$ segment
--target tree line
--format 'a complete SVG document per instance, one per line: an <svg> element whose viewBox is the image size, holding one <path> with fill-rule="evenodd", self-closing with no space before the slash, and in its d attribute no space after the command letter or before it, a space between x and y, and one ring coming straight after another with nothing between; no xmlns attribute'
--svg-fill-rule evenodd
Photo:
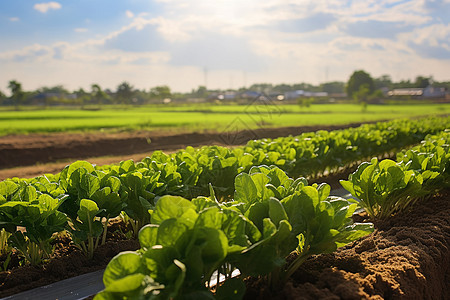
<svg viewBox="0 0 450 300"><path fill-rule="evenodd" d="M28 91L23 90L21 83L16 80L12 80L8 82L9 96L0 91L0 105L40 105L52 105L61 104L82 106L86 105L121 104L134 104L161 103L165 99L212 98L224 90L208 90L204 85L185 93L172 92L170 86L164 85L153 87L147 90L134 88L130 83L125 81L119 84L114 91L102 88L99 84L92 84L89 90L81 89L70 91L60 85L49 87L43 87L36 90ZM418 76L414 81L404 80L395 83L389 75L383 75L377 78L372 78L370 74L362 70L357 70L352 74L347 82L335 81L315 85L307 83L283 84L258 83L247 87L242 87L233 91L238 92L252 91L269 94L281 94L292 91L301 90L312 92L325 92L331 95L346 93L348 97L363 102L370 97L382 97L381 89L412 88L424 88L431 84L436 87L443 87L450 91L450 82L435 82L432 77Z"/></svg>

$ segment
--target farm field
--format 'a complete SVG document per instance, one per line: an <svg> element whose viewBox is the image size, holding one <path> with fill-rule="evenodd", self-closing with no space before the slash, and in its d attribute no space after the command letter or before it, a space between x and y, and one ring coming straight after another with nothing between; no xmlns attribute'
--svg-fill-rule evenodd
<svg viewBox="0 0 450 300"><path fill-rule="evenodd" d="M95 299L136 298L137 293L148 293L141 289L146 272L164 284L156 286L158 293L196 294L209 292L205 287L214 268L226 276L236 266L244 275L239 279L227 279L224 289L217 291L219 299L223 293L244 293L241 279L245 279L247 287L246 299L282 299L301 294L307 299L354 296L360 298L446 298L449 288L445 280L448 269L448 245L450 238L445 229L448 223L448 190L442 188L449 183L448 167L450 160L448 124L449 117L385 122L329 132L306 133L298 136L269 140L254 140L241 147L230 149L214 146L195 148L190 147L168 155L158 152L140 162L124 161L118 165L96 167L86 162L78 162L68 166L59 174L31 179L13 179L0 183L1 216L4 224L25 226L30 245L35 242L42 250L27 257L31 264L41 264L51 232L66 229L67 235L58 241L58 253L71 249L70 254L79 266L89 265L89 258L104 257L103 243L117 239L117 235L126 231L136 237L139 229L140 252L124 252L113 259L104 272L105 290ZM314 177L328 170L339 173L340 166L349 166L368 157L379 157L363 163L341 185L360 201L354 204L342 198L328 197L331 188L325 184L310 184L298 175ZM0 272L3 283L0 294L16 282L32 283L43 277L39 267L25 266L24 270L14 267L13 272ZM8 225L7 230L16 249L12 262L17 263L21 253L26 254L28 248L22 246L22 232ZM72 273L70 265L62 261L47 264L41 271L63 274ZM125 211L127 226L118 231L108 220L121 212ZM28 217L38 205L42 216L48 215L50 224ZM152 259L155 263L145 269L142 259ZM165 273L166 267L174 269L181 277ZM396 159L380 160L394 151ZM185 244L186 235L199 242ZM137 244L129 244L124 250L136 250ZM354 214L357 205L366 212ZM51 231L40 230L42 226L53 226ZM191 256L188 251L194 251L202 256ZM124 279L133 285L122 285ZM178 285L170 284L175 279Z"/></svg>
<svg viewBox="0 0 450 300"><path fill-rule="evenodd" d="M321 108L339 107L342 110L331 111L319 110L316 108L316 114L311 106L311 112L305 113L298 107L292 106L292 112L284 112L280 116L332 116L345 115L347 122L329 125L330 117L322 117L320 125L273 128L266 128L268 122L256 123L252 130L237 132L238 135L244 133L250 141L246 144L244 140L238 140L237 144L220 142L225 131L210 130L204 132L188 132L184 127L175 127L168 130L135 130L123 127L116 128L117 130L93 131L90 129L79 129L84 132L28 132L25 134L6 135L0 137L0 189L6 202L3 205L6 212L11 208L20 212L19 206L24 205L24 202L14 202L21 197L32 198L42 193L47 195L30 201L30 210L34 202L53 201L48 203L70 203L77 198L81 201L79 210L72 221L78 227L72 232L68 229L67 234L53 241L55 251L50 262L44 262L44 268L29 265L28 262L23 269L19 266L24 263L18 250L15 250L10 263L6 252L0 256L0 265L9 264L12 271L0 272L0 296L13 294L25 289L53 282L57 273L59 280L87 272L91 272L106 267L108 262L120 251L137 258L130 250L136 250L143 246L136 238L137 229L130 229L149 222L149 215L139 215L147 209L126 210L127 215L142 219L134 223L113 223L118 219L109 224L108 217L114 218L117 212L113 213L109 211L112 207L97 209L97 213L92 205L94 201L117 201L120 199L131 201L129 192L133 190L141 190L136 179L142 176L142 180L157 180L151 184L155 189L149 194L150 185L141 191L144 193L139 198L141 202L150 195L181 195L186 198L166 198L174 201L184 201L181 206L195 208L189 201L194 195L209 195L207 183L212 181L218 199L225 199L226 195L233 195L233 180L242 169L249 173L250 161L247 160L253 156L255 179L263 175L261 172L270 172L256 165L279 165L295 178L310 175L312 178L322 178L334 188L340 186L337 179L345 179L346 175L338 172L341 166L351 166L353 162L371 158L373 156L381 158L392 157L393 150L416 143L426 136L426 133L436 133L448 128L450 117L403 120L359 126L361 123L350 123L348 121L353 121L352 115L386 119L390 114L403 117L419 116L418 106L406 107L402 111L391 110L399 107L390 107L390 112L384 106L374 106L374 110L363 113L357 110L350 110L356 106L348 106L350 112L343 112L345 105L327 105ZM244 299L278 299L279 295L307 294L306 299L312 299L336 295L342 298L347 293L364 298L373 295L424 295L421 291L428 294L435 293L439 297L445 293L446 288L439 274L445 271L445 262L443 268L422 271L419 261L403 262L413 255L412 251L399 251L397 243L391 244L392 239L405 246L407 241L413 248L421 244L410 243L411 239L404 236L395 236L396 229L403 230L403 217L375 222L373 226L366 222L373 221L367 214L355 222L364 221L365 223L354 223L355 227L343 225L353 222L350 218L343 220L339 228L342 241L326 245L333 250L336 245L343 245L355 239L355 243L332 254L313 256L314 253L327 253L328 250L312 250L304 255L308 259L298 272L296 268L288 269L290 275L282 278L285 284L275 283L284 286L282 290L267 289L268 283L265 278L256 276L246 282L247 292ZM100 169L94 171L93 166L88 163L79 162L72 166L64 168L67 163L63 161L48 168L45 165L28 166L28 170L21 174L21 168L7 170L4 174L2 167L9 163L21 164L34 159L58 159L58 155L69 155L67 158L73 161L84 155L105 153L101 151L118 151L123 162L119 166L103 166L114 161L100 158L95 162ZM193 112L191 113L233 117L232 122L238 116L248 117L251 122L257 119L254 117L263 115L270 118L273 111L264 113L257 106L254 112L249 114L238 106L220 107L212 106L209 112ZM326 184L306 186L306 181L295 180L298 185L298 195L307 195L315 189L319 195L326 195L330 192ZM100 237L97 233L88 233L88 240L77 240L76 232L84 232L88 222L94 222L98 227L107 226L108 230L104 230ZM447 256L445 249L433 249L438 254L430 258L428 248L422 247L419 259L427 259L431 264ZM71 204L61 206L61 209L55 210L59 204L47 212L56 214L58 220L69 218ZM430 107L421 106L421 113L439 115L445 114L447 107L440 105ZM447 191L444 191L444 195L438 194L433 201L443 212L448 212ZM5 177L37 178L24 181L18 178L12 179L21 181L20 186L26 188L13 193L12 181L1 182ZM377 259L381 254L403 263L394 266L394 269L384 270L384 259ZM421 218L412 230L407 224L412 236L424 237L430 233L421 228ZM151 163L148 157L139 162L143 157L150 155L150 151L165 149L172 158L170 161L179 165L168 164L164 155L154 152L151 159L156 161ZM418 284L420 277L438 278L433 289L426 289L426 284ZM448 221L448 214L439 219L434 219L435 210L422 217L431 218L430 224L440 224ZM417 276L407 285L402 282L408 274L401 271L405 268L416 270ZM160 114L192 114L185 111L186 107L173 107L172 111L161 111ZM281 183L282 171L274 171L267 175L273 176L273 184ZM441 235L433 226L430 230L443 245L447 243L445 235ZM217 144L233 146L228 148L207 146L198 151L191 147L184 147ZM272 239L278 236L278 233L257 243L284 244ZM278 207L288 201L284 194L279 195L279 200L271 200ZM342 200L349 217L356 205ZM450 154L435 157L440 158L434 164L439 164L442 157L442 166L447 165ZM294 222L293 216L298 213L290 210L295 210L296 204L293 206L286 204L286 210ZM230 250L249 246L250 240L243 244L237 244L223 251L238 251ZM196 277L186 276L186 286L196 285ZM249 184L250 177L236 177L235 188L238 189L238 178L243 178L240 184ZM370 273L384 279L381 289L378 282L373 282ZM253 197L245 196L247 188L239 187L244 190L234 195L242 195L240 202ZM82 211L99 215L90 221L84 217ZM38 122L39 114L47 111L18 112L30 116L30 114L37 113L34 117ZM265 229L260 220L252 218L261 233ZM59 173L63 168L65 169L66 180L59 180L59 175L49 175ZM89 239L96 240L95 245L98 245L101 237L107 242L93 248ZM247 274L262 274L268 271L252 269ZM75 191L83 193L87 185L93 187L85 194L69 194ZM280 258L273 257L274 262L289 254L292 249L285 250ZM304 134L302 137L289 137L276 139L277 136ZM314 280L304 278L304 274L316 273ZM52 110L54 118L49 124L56 123L58 110ZM386 249L380 249L371 245L386 243ZM320 286L330 284L329 290L316 290ZM149 168L155 168L161 172L161 179ZM250 263L245 262L245 256L241 266L238 267L243 270ZM105 296L107 300L113 296L104 291L99 297ZM94 187L101 183L102 192L94 191ZM139 149L147 149L147 153L133 154ZM274 140L251 140L255 138L270 137ZM325 264L336 266L331 273L329 268L324 268ZM331 178L322 177L327 170L331 172ZM247 259L260 259L258 252ZM346 182L348 192L351 186L358 182ZM360 240L356 238L367 235L376 228L377 231ZM29 285L14 285L14 282L29 282ZM204 271L208 274L200 278L208 278L213 269ZM197 208L195 214L203 215L203 209ZM100 226L103 221L102 211L106 212L106 221ZM280 221L280 227L276 230L281 232L282 221L276 219L274 224ZM34 264L39 264L42 258L34 258ZM325 198L337 205L336 198ZM23 215L6 222L17 222ZM353 279L357 278L361 285L355 286ZM390 272L394 270L399 273L393 278ZM14 242L13 245L19 249L21 244ZM130 191L127 193L126 186L131 183ZM349 128L335 133L332 130ZM372 160L373 169L379 166ZM105 111L89 111L93 113L105 113ZM444 174L444 169L434 174ZM198 169L196 161L203 165ZM78 184L75 176L81 176ZM412 193L412 189L405 189L407 193ZM132 203L120 204L132 207ZM79 215L82 223L76 223ZM328 130L315 133L310 133L318 130ZM60 196L61 188L66 190ZM37 177L47 172L45 177ZM390 197L395 200L395 192ZM211 229L198 229L212 232ZM179 209L174 206L168 210ZM54 189L59 183L61 188ZM28 225L29 228L40 225ZM222 167L217 167L217 160ZM199 285L205 287L204 281ZM110 110L111 115L117 112ZM33 192L34 184L37 192ZM25 216L24 221L31 218ZM361 249L365 249L361 257ZM136 164L128 159L134 159ZM178 174L173 169L176 166ZM237 129L229 126L230 130ZM234 168L243 164L239 169ZM333 173L341 177L334 177ZM62 111L69 114L71 111ZM92 164L94 161L87 159ZM290 245L291 241L285 243ZM178 149L186 148L175 152Z"/></svg>
<svg viewBox="0 0 450 300"><path fill-rule="evenodd" d="M329 125L339 125L351 123L364 122L429 115L444 114L450 110L450 104L386 105L369 105L364 113L360 105L348 104L319 104L308 107L301 107L297 105L227 105L195 104L191 105L166 106L160 105L147 106L105 107L100 110L77 110L54 108L46 110L0 111L0 136L18 134L64 132L80 132L106 130L111 131L158 130L162 129L180 132L203 131L222 131L240 129L252 129L264 127Z"/></svg>

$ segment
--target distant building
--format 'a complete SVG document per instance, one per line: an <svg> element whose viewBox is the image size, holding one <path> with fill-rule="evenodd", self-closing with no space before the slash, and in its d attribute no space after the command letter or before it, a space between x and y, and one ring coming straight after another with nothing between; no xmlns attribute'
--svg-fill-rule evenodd
<svg viewBox="0 0 450 300"><path fill-rule="evenodd" d="M262 93L255 91L246 91L240 94L240 98L245 99L255 99L262 95Z"/></svg>
<svg viewBox="0 0 450 300"><path fill-rule="evenodd" d="M446 94L446 89L441 87L442 88L429 86L423 90L423 97L426 98L444 98Z"/></svg>
<svg viewBox="0 0 450 300"><path fill-rule="evenodd" d="M430 85L431 86L429 86L425 88L407 88L395 89L391 91L388 92L388 96L407 96L415 98L444 98L446 95L446 89L444 88L434 87Z"/></svg>
<svg viewBox="0 0 450 300"><path fill-rule="evenodd" d="M288 100L295 99L302 97L328 97L328 93L326 92L310 92L302 90L298 90L294 91L291 91L284 93L284 99Z"/></svg>

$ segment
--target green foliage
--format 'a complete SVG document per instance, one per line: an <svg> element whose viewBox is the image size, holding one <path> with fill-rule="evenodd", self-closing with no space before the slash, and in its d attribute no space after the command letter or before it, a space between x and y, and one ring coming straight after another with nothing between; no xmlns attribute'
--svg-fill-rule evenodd
<svg viewBox="0 0 450 300"><path fill-rule="evenodd" d="M365 209L369 216L374 219L385 219L396 213L409 209L418 199L432 195L437 191L449 185L449 171L450 155L448 143L450 139L449 131L445 131L436 136L430 136L419 145L408 150L403 151L397 154L397 162L387 159L380 162L375 158L370 162L363 162L354 173L349 175L348 181L341 180L341 185L359 200L358 204Z"/></svg>
<svg viewBox="0 0 450 300"><path fill-rule="evenodd" d="M169 87L165 85L161 86L157 86L153 88L151 88L149 93L151 98L162 100L166 98L170 98L172 93L171 92L170 87Z"/></svg>
<svg viewBox="0 0 450 300"><path fill-rule="evenodd" d="M25 93L22 89L22 84L15 80L11 80L8 84L8 88L10 89L11 93L11 97L13 100L17 110L18 107L21 103L24 97Z"/></svg>
<svg viewBox="0 0 450 300"><path fill-rule="evenodd" d="M12 243L25 254L34 253L26 259L38 263L52 251L48 248L49 236L66 228L81 249L90 257L100 243L105 243L109 219L122 215L133 228L133 235L137 237L140 229L153 222L172 232L193 224L164 223L166 218L188 220L182 214L189 215L195 224L201 224L225 234L228 242L225 259L216 268L228 275L232 265L244 264L236 257L243 253L256 261L264 256L267 264L253 264L249 272L268 274L275 268L283 269L283 255L295 249L300 252L306 249L313 254L315 248L332 249L333 245L311 246L315 239L305 234L300 237L301 224L291 212L292 207L301 207L312 201L314 207L319 203L325 202L315 209L332 221L336 213L332 199L327 199L327 187L308 187L306 179L290 179L302 176L314 177L325 172L330 172L375 155L380 156L421 140L429 133L436 133L448 127L450 118L429 118L418 120L405 120L385 122L330 132L322 131L290 137L249 141L245 146L230 149L218 146L190 147L169 155L158 151L139 162L124 161L117 165L99 167L83 161L74 162L55 175L48 174L30 179L13 179L0 182L0 225L10 234ZM410 198L406 194L413 190L400 190L398 184L411 188L421 183L420 198L446 184L448 157L448 140L434 137L416 148L403 152L397 163L373 162L373 167L361 166L359 172L383 185L376 189L364 188L365 195L387 202L394 195L406 203ZM185 205L180 200L181 215L157 206L164 195L179 196L193 201ZM22 237L17 232L17 226L30 227ZM272 250L259 253L258 243ZM393 205L382 214L399 209L400 205ZM190 271L189 265L182 256L177 258ZM350 185L357 184L358 173ZM210 194L210 198L196 197ZM404 173L399 177L399 167ZM47 216L44 221L39 215Z"/></svg>
<svg viewBox="0 0 450 300"><path fill-rule="evenodd" d="M271 273L269 277L272 285L277 286L285 281L301 264L309 255L331 252L338 247L367 234L374 230L371 224L352 224L351 216L357 206L343 199L335 197L329 197L330 188L327 184L309 186L304 178L293 180L278 168L274 167L261 166L250 170L249 174L240 174L236 179L235 201L242 203L239 208L244 215L255 224L263 235L262 239L244 251L235 263L243 274L256 276ZM296 260L288 266L285 266L284 258L293 251L297 251L298 255Z"/></svg>
<svg viewBox="0 0 450 300"><path fill-rule="evenodd" d="M59 206L65 201L66 196L62 196L58 199L45 194L37 194L35 187L23 184L18 185L12 197L4 197L4 201L0 202L0 228L4 229L8 234L8 243L20 251L28 262L34 265L39 264L45 259L49 257L52 252L52 248L50 243L53 233L63 231L67 223L67 219L66 215L58 210ZM9 187L8 191L12 191L13 184L9 182L11 184L3 184L3 188ZM23 234L18 227L23 227L27 230Z"/></svg>
<svg viewBox="0 0 450 300"><path fill-rule="evenodd" d="M395 162L387 159L380 162L375 158L369 163L362 163L358 168L356 172L350 175L348 181L341 181L342 186L360 200L359 205L366 210L369 216L374 219L378 218L383 219L388 217L395 213L403 210L409 205L415 195L420 191L423 180L421 176L413 171L404 171L402 167Z"/></svg>
<svg viewBox="0 0 450 300"><path fill-rule="evenodd" d="M111 261L104 274L105 289L95 299L114 299L149 298L166 299L203 298L214 299L207 285L214 271L225 274L228 279L218 288L215 299L240 299L244 295L245 287L240 278L230 278L231 271L237 267L243 276L252 275L256 276L269 274L274 286L281 284L298 268L305 258L311 255L329 252L371 232L373 228L371 224L353 224L350 217L356 206L340 198L328 197L330 189L328 185L308 186L304 178L293 180L277 167L260 166L252 168L249 173L240 173L235 180L235 199L228 202L218 203L213 194L210 198L199 197L189 201L181 197L165 196L159 198L152 213L152 224L144 226L139 233L140 251L121 253ZM294 250L300 254L293 264L285 267L285 259Z"/></svg>
<svg viewBox="0 0 450 300"><path fill-rule="evenodd" d="M133 104L133 97L134 93L133 86L132 86L127 82L125 81L118 85L116 93L116 97L119 103L129 104Z"/></svg>
<svg viewBox="0 0 450 300"><path fill-rule="evenodd" d="M302 97L297 99L297 104L302 108L308 108L314 103L315 99L313 97L305 98Z"/></svg>
<svg viewBox="0 0 450 300"><path fill-rule="evenodd" d="M362 70L358 70L353 73L349 79L348 84L347 82L346 90L349 97L353 97L355 93L361 90L361 87L365 85L365 89L367 89L367 93L369 94L373 93L375 89L374 82L372 78L369 74Z"/></svg>

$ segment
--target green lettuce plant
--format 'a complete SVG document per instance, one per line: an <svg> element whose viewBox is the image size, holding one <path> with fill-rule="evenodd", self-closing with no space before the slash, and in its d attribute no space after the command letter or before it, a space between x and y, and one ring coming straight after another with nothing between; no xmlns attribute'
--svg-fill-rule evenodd
<svg viewBox="0 0 450 300"><path fill-rule="evenodd" d="M263 166L252 168L249 174L243 173L235 178L235 196L233 201L218 203L211 185L211 194L209 198L199 197L190 201L180 197L164 196L157 200L154 210L150 210L151 224L145 226L139 231L140 251L121 253L111 261L104 273L105 290L97 295L95 299L191 299L196 298L225 299L231 295L238 300L243 294L245 289L240 278L231 278L231 272L238 268L243 276L257 276L266 275L274 288L281 286L306 258L312 255L334 251L336 248L367 234L373 230L372 224L353 224L350 217L356 206L340 198L328 197L330 189L328 185L319 185L308 186L304 178L293 180L277 167ZM214 272L225 275L226 281L220 285L214 295L208 289L210 278ZM287 266L284 258L293 251L298 252L297 259Z"/></svg>

